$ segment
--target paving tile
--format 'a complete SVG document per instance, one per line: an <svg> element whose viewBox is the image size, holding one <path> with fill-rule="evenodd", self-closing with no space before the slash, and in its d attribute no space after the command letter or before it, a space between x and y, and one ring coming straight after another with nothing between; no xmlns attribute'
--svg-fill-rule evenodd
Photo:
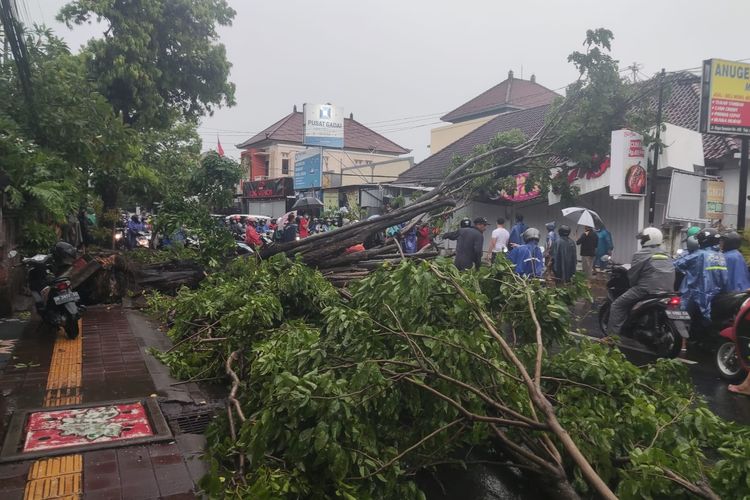
<svg viewBox="0 0 750 500"><path fill-rule="evenodd" d="M83 499L100 500L119 500L123 499L121 493L121 489L119 487L103 490L97 490L91 491L84 488L84 492Z"/></svg>
<svg viewBox="0 0 750 500"><path fill-rule="evenodd" d="M193 491L194 487L193 482L184 463L180 462L175 464L167 465L155 465L154 469L157 480L160 495L164 496L182 493L188 493Z"/></svg>
<svg viewBox="0 0 750 500"><path fill-rule="evenodd" d="M143 446L124 448L117 450L119 468L122 492L122 496L129 499L158 497L159 493L159 489L151 462L149 456L147 448Z"/></svg>
<svg viewBox="0 0 750 500"><path fill-rule="evenodd" d="M190 492L191 493L181 493L172 495L164 496L161 497L162 500L191 500L197 498L194 493Z"/></svg>

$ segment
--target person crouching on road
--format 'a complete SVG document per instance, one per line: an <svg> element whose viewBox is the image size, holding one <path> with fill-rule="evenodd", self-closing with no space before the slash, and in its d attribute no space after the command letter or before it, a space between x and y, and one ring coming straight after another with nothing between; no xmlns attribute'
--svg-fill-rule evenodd
<svg viewBox="0 0 750 500"><path fill-rule="evenodd" d="M454 265L460 270L466 270L474 267L478 269L481 265L483 253L484 238L483 235L487 225L487 220L483 217L479 217L474 220L474 226L472 227L470 219L464 218L460 223L460 228L456 231L445 233L444 238L457 241L456 251Z"/></svg>
<svg viewBox="0 0 750 500"><path fill-rule="evenodd" d="M649 295L653 294L673 292L675 279L675 269L671 258L660 248L664 238L662 232L658 228L649 227L642 230L637 236L643 248L634 254L628 274L630 288L612 303L607 328L608 335L619 335L632 306Z"/></svg>
<svg viewBox="0 0 750 500"><path fill-rule="evenodd" d="M256 229L257 222L256 219L251 217L247 219L246 223L245 234L244 240L246 244L254 248L260 247L262 243L259 235Z"/></svg>
<svg viewBox="0 0 750 500"><path fill-rule="evenodd" d="M540 231L534 227L526 229L522 235L524 244L515 246L508 255L508 259L514 264L516 273L525 277L542 277L544 270L544 256L542 250L539 245L540 237Z"/></svg>

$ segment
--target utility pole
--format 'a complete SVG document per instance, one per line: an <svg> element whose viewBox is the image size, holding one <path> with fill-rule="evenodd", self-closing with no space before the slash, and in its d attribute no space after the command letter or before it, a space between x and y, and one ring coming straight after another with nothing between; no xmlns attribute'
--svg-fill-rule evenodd
<svg viewBox="0 0 750 500"><path fill-rule="evenodd" d="M737 222L736 227L738 231L742 231L745 229L747 194L748 170L748 161L750 137L744 135L741 139L740 177L739 184L739 190L737 214Z"/></svg>
<svg viewBox="0 0 750 500"><path fill-rule="evenodd" d="M652 227L655 217L656 190L658 163L660 151L660 135L662 119L663 101L663 94L665 73L665 69L662 69L660 74L659 93L657 109L657 119L654 150L654 158L650 174L649 185L650 190L649 197L648 223Z"/></svg>

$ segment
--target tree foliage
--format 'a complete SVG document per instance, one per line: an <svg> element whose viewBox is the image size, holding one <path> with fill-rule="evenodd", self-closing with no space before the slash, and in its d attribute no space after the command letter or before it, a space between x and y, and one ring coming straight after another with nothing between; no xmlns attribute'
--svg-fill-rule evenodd
<svg viewBox="0 0 750 500"><path fill-rule="evenodd" d="M143 128L166 128L180 118L190 121L212 111L214 106L234 104L234 85L227 81L231 65L227 60L224 46L218 42L216 26L229 26L235 13L224 0L135 0L124 2L113 2L109 0L75 0L64 6L57 18L69 26L87 23L95 20L107 25L103 38L90 40L83 53L90 76L96 81L98 88L127 123Z"/></svg>
<svg viewBox="0 0 750 500"><path fill-rule="evenodd" d="M443 462L469 466L475 453L500 463L517 465L529 478L538 479L556 499L594 495L567 450L534 411L520 371L483 322L478 312L483 310L502 331L527 372L535 373L537 330L542 332L542 345L558 347L545 351L540 372L540 387L564 427L602 479L622 498L687 497L685 484L705 489L709 483L720 496L747 496L747 432L714 416L693 392L683 365L667 360L646 368L637 368L611 347L570 338L570 307L584 288L548 288L516 277L504 262L474 272L458 273L449 262L409 262L385 267L354 285L345 300L316 271L278 255L266 262L237 261L226 272L213 274L196 291L183 290L176 298L154 297L151 303L173 321L169 334L177 345L161 358L182 378L220 377L233 372L238 409L216 421L208 431L211 472L202 483L209 495L255 498L424 498L413 481L414 474ZM514 443L537 458L527 459L509 443ZM556 469L553 448L559 449L562 469Z"/></svg>
<svg viewBox="0 0 750 500"><path fill-rule="evenodd" d="M242 170L239 163L214 151L210 151L201 159L200 168L195 170L188 183L188 192L193 193L208 206L216 210L221 210L232 205L235 189L242 177Z"/></svg>

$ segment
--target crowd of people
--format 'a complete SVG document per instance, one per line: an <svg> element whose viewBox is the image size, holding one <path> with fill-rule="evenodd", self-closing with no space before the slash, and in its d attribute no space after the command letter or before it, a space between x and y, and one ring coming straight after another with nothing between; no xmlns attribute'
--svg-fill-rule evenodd
<svg viewBox="0 0 750 500"><path fill-rule="evenodd" d="M570 238L572 228L564 223L558 227L554 221L545 225L547 231L543 241L541 232L537 228L526 226L523 214L517 214L513 225L509 231L505 226L506 222L503 217L498 218L496 228L492 231L489 246L489 261L492 265L500 257L509 259L518 275L542 278L546 275L561 283L569 283L576 272L579 246L584 275L589 278L595 273L595 269L604 267L603 256L612 254L614 248L611 235L607 229L603 226L596 230L591 227L585 227L583 232L575 241ZM460 222L458 230L446 233L443 238L456 241L455 265L462 270L481 266L485 252L483 248L484 236L488 223L484 217L478 217L472 222L469 218L465 218Z"/></svg>

